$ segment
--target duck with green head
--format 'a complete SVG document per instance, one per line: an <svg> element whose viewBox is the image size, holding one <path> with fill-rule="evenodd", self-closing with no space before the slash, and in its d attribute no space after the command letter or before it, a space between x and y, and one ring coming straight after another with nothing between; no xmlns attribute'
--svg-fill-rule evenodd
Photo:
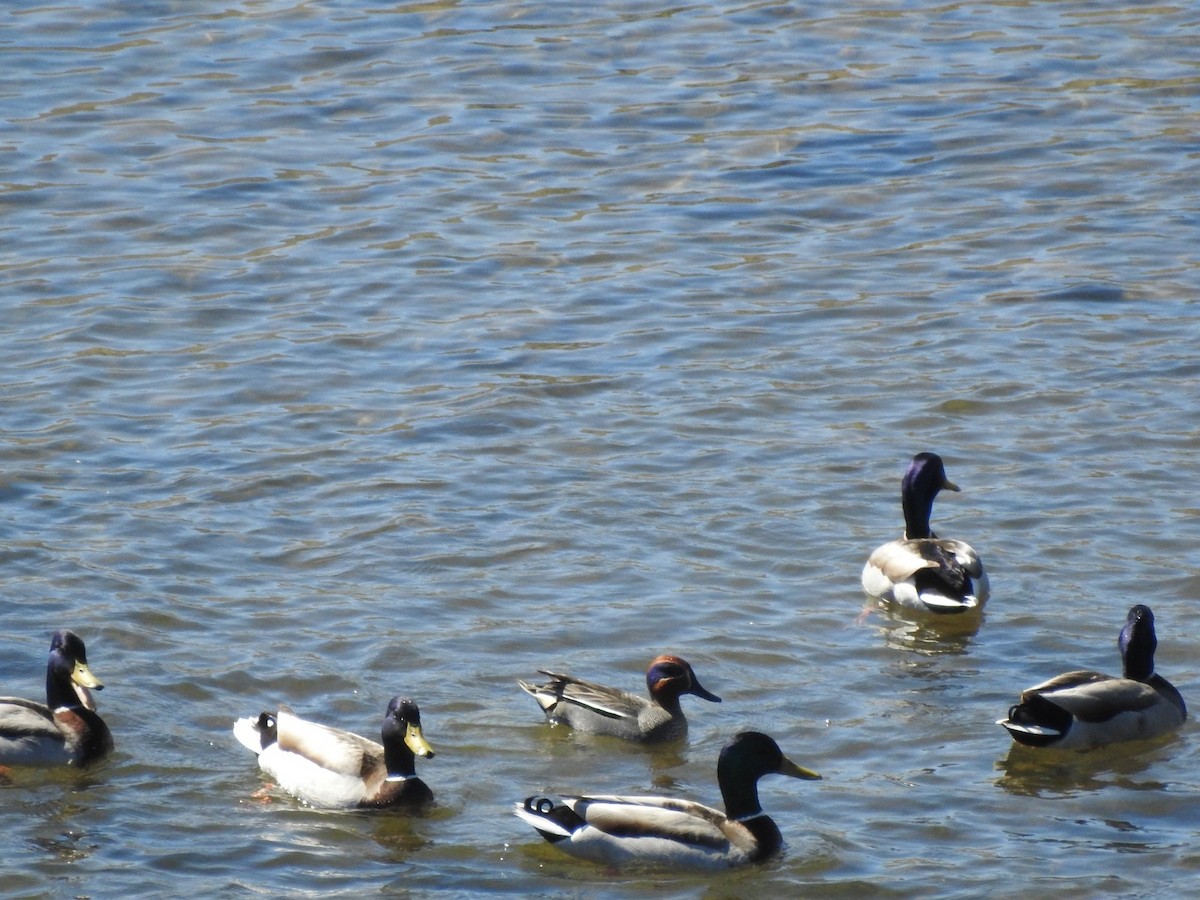
<svg viewBox="0 0 1200 900"><path fill-rule="evenodd" d="M785 757L775 741L765 734L749 731L740 733L721 750L717 766L718 783L725 807L723 811L683 798L614 795L562 796L557 803L551 798L532 796L515 806L514 812L553 846L574 856L611 865L644 863L696 868L724 868L766 859L778 853L784 841L775 822L762 810L758 794L758 781L763 775L776 774L805 779L820 779L817 773L799 766Z"/></svg>
<svg viewBox="0 0 1200 900"><path fill-rule="evenodd" d="M71 630L60 630L53 633L47 667L45 704L16 697L0 697L0 764L37 766L84 765L105 757L114 747L109 728L97 712L91 692L101 690L103 685L89 670L84 641Z"/></svg>
<svg viewBox="0 0 1200 900"><path fill-rule="evenodd" d="M260 768L274 779L284 790L313 807L334 808L417 807L433 801L432 790L415 774L415 755L431 758L435 754L422 734L419 708L413 700L397 696L390 701L381 728L382 745L356 734L302 719L284 705L276 713L264 712L257 717L240 718L234 722L234 734L241 743L257 755Z"/></svg>
<svg viewBox="0 0 1200 900"><path fill-rule="evenodd" d="M1107 744L1155 737L1179 728L1186 719L1186 705L1179 691L1167 680L1155 672L1154 657L1157 646L1154 617L1150 607L1137 605L1130 609L1117 641L1123 662L1122 678L1087 670L1070 671L1023 691L1019 703L1011 707L1007 717L998 721L1018 743L1033 747L1067 749L1091 748Z"/></svg>
<svg viewBox="0 0 1200 900"><path fill-rule="evenodd" d="M960 540L939 538L929 527L933 501L942 489L959 491L959 487L947 478L942 458L935 453L921 452L914 457L902 480L901 498L906 527L903 538L885 543L872 552L862 572L862 586L868 595L883 602L894 602L905 608L934 613L961 613L981 610L989 595L989 580L981 559L971 546Z"/></svg>

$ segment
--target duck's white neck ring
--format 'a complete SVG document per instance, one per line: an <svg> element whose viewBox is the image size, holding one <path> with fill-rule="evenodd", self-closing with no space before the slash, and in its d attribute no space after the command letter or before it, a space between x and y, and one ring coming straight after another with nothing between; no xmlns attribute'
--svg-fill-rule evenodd
<svg viewBox="0 0 1200 900"><path fill-rule="evenodd" d="M406 781L410 778L416 776L402 775L388 775L385 779L386 782L402 782Z"/></svg>
<svg viewBox="0 0 1200 900"><path fill-rule="evenodd" d="M760 811L742 816L733 819L734 822L745 823L761 817L766 816L765 812L760 810Z"/></svg>

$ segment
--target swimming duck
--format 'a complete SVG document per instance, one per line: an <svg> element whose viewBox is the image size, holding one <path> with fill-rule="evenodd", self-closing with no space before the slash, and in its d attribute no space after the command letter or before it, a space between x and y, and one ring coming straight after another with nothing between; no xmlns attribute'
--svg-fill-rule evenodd
<svg viewBox="0 0 1200 900"><path fill-rule="evenodd" d="M1018 704L1010 708L1007 718L998 721L1018 743L1034 747L1091 748L1110 743L1148 738L1163 734L1180 726L1186 719L1186 706L1178 690L1154 670L1154 655L1157 645L1153 612L1146 605L1136 605L1130 609L1118 642L1123 661L1123 678L1092 671L1071 671L1023 691Z"/></svg>
<svg viewBox="0 0 1200 900"><path fill-rule="evenodd" d="M646 676L649 699L628 692L545 670L538 671L552 680L539 686L518 679L518 684L536 700L551 723L564 724L581 732L610 735L641 742L657 742L681 738L687 734L687 722L680 705L680 695L693 694L711 702L721 702L721 698L702 687L689 663L675 655L660 655L650 663Z"/></svg>
<svg viewBox="0 0 1200 900"><path fill-rule="evenodd" d="M943 613L957 613L981 609L989 596L989 580L978 554L964 541L938 538L930 528L930 517L934 499L942 488L958 492L960 488L947 478L942 459L936 453L922 452L915 456L902 480L902 505L906 526L903 538L883 544L871 554L862 572L862 584L865 591L878 600L895 602L907 608Z"/></svg>
<svg viewBox="0 0 1200 900"><path fill-rule="evenodd" d="M311 806L325 808L367 808L423 805L433 800L432 790L415 774L414 754L429 758L435 753L422 735L419 710L415 701L397 696L390 701L381 729L382 745L355 734L308 721L295 715L289 707L281 706L276 714L268 712L234 721L234 734L243 745L258 755L260 768L275 779L282 788Z"/></svg>
<svg viewBox="0 0 1200 900"><path fill-rule="evenodd" d="M0 697L0 765L52 766L65 765L81 766L102 758L113 749L113 741L109 728L98 714L90 690L102 690L103 684L89 671L83 639L70 630L58 630L52 636L46 678L46 704L15 697Z"/></svg>
<svg viewBox="0 0 1200 900"><path fill-rule="evenodd" d="M716 775L725 807L725 812L685 799L649 796L562 796L559 804L546 797L531 796L513 808L516 815L534 827L549 843L570 854L610 865L640 862L711 868L733 866L770 857L782 847L782 836L774 821L761 810L756 783L763 775L778 774L805 779L818 779L822 776L787 759L773 739L759 732L746 731L740 733L720 751Z"/></svg>

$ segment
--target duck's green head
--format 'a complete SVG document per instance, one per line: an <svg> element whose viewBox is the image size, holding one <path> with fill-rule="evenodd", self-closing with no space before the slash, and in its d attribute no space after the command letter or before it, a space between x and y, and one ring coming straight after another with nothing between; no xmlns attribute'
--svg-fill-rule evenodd
<svg viewBox="0 0 1200 900"><path fill-rule="evenodd" d="M52 707L75 705L70 701L75 700L86 709L95 710L95 703L89 691L103 689L103 684L91 671L87 664L86 649L83 641L75 632L63 629L55 632L52 638L47 674L47 691L48 701Z"/></svg>
<svg viewBox="0 0 1200 900"><path fill-rule="evenodd" d="M960 488L947 478L943 461L937 453L922 452L914 456L902 480L902 503L906 524L905 536L910 539L920 539L933 537L929 524L933 501L942 488L958 492Z"/></svg>
<svg viewBox="0 0 1200 900"><path fill-rule="evenodd" d="M397 695L389 703L382 731L386 746L390 735L397 738L415 755L431 759L435 755L432 747L423 736L419 709L415 701Z"/></svg>
<svg viewBox="0 0 1200 900"><path fill-rule="evenodd" d="M745 731L739 733L722 749L718 762L718 777L724 772L744 779L755 780L764 775L777 774L808 780L820 780L822 776L814 771L796 764L785 756L774 739L760 732Z"/></svg>
<svg viewBox="0 0 1200 900"><path fill-rule="evenodd" d="M1124 676L1130 680L1147 681L1154 673L1154 656L1157 645L1153 613L1149 607L1140 604L1130 608L1125 624L1120 633L1118 643L1123 661Z"/></svg>

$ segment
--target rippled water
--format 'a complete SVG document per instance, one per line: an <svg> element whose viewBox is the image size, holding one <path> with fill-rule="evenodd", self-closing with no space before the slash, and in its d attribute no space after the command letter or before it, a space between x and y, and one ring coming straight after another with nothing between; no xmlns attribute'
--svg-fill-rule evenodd
<svg viewBox="0 0 1200 900"><path fill-rule="evenodd" d="M1150 746L1049 758L1015 752L995 722L1022 687L1069 667L1117 668L1116 634L1131 603L1148 602L1159 617L1159 667L1198 708L1196 458L1198 14L1188 6L1065 2L831 4L235 3L10 4L0 15L0 309L4 604L0 680L3 692L39 696L50 630L69 625L85 635L118 752L86 773L11 772L1 792L6 895L817 896L1174 896L1198 871L1194 728ZM715 803L714 757L730 733L764 728L823 782L763 781L762 796L790 842L783 859L718 877L610 871L565 859L509 814L511 803L537 790L673 791ZM428 817L315 813L272 791L229 731L232 719L282 702L329 723L371 734L394 692L418 697L436 757L418 767L441 801ZM939 499L934 526L977 546L992 570L993 599L977 632L863 611L858 571L871 547L899 533L898 476L918 449L938 449L964 492ZM685 703L693 727L687 744L650 751L550 730L514 683L544 665L636 688L649 658L667 649L683 654L724 704Z"/></svg>

